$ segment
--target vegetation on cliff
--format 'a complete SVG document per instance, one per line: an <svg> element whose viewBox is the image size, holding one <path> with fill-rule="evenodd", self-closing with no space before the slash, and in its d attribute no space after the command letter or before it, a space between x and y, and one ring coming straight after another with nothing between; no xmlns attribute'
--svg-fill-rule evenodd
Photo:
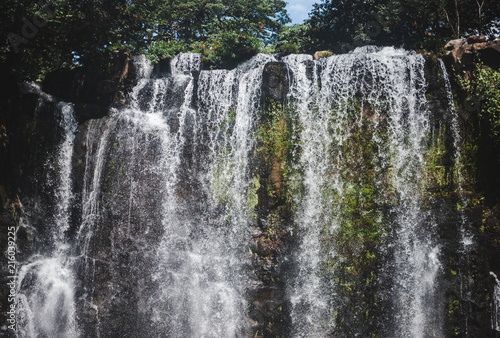
<svg viewBox="0 0 500 338"><path fill-rule="evenodd" d="M496 34L500 5L494 1L453 0L411 1L387 0L374 2L370 0L347 1L325 0L316 4L304 24L285 26L290 20L283 0L245 1L208 0L168 1L150 0L146 1L100 0L70 1L50 0L28 3L16 0L0 4L0 62L5 69L14 72L19 78L33 80L42 79L47 72L82 65L96 65L104 71L108 70L109 58L117 48L145 53L154 61L173 56L180 52L201 52L207 67L228 67L258 52L311 53L317 50L330 50L336 53L345 52L362 45L374 44L403 46L407 48L423 48L435 52L439 51L447 40L467 34Z"/></svg>
<svg viewBox="0 0 500 338"><path fill-rule="evenodd" d="M55 0L47 0L38 2L28 3L21 1L12 1L0 4L0 37L2 41L0 48L0 60L8 70L12 70L21 77L34 80L52 70L80 65L96 64L105 67L113 50L127 48L137 52L146 52L153 59L172 56L181 51L202 51L208 62L215 64L257 52L261 44L266 44L272 41L282 25L289 21L285 8L286 2L281 0L247 1L204 0L178 1L168 1L150 0L146 1L98 0L73 1Z"/></svg>
<svg viewBox="0 0 500 338"><path fill-rule="evenodd" d="M425 1L417 0L408 1L392 0L375 1L369 0L348 1L330 0L326 0L316 3L308 18L303 25L297 25L281 34L277 45L286 51L295 46L296 50L309 53L319 50L329 49L336 53L344 53L362 45L402 46L409 49L426 49L437 53L448 40L461 37L465 34L486 34L493 38L498 32L497 24L500 11L500 3L493 1L482 1L466 0L462 1L438 0Z"/></svg>

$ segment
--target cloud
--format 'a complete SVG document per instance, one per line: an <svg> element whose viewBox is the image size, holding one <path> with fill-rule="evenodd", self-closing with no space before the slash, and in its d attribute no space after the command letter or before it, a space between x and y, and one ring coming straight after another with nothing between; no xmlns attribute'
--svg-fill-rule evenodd
<svg viewBox="0 0 500 338"><path fill-rule="evenodd" d="M300 0L288 0L287 10L288 12L293 24L298 23L302 23L308 16L308 14L311 10L314 3L319 1L311 0L302 1Z"/></svg>
<svg viewBox="0 0 500 338"><path fill-rule="evenodd" d="M295 4L290 6L290 11L295 13L299 13L307 11L307 7L302 4Z"/></svg>

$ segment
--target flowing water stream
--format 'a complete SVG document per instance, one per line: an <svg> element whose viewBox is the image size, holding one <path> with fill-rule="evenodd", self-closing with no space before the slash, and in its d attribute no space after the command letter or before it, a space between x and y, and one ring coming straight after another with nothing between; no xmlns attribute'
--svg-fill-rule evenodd
<svg viewBox="0 0 500 338"><path fill-rule="evenodd" d="M257 228L254 195L261 185L254 178L258 141L256 137L262 106L263 71L267 63L277 61L275 56L259 55L231 70L201 70L201 54L180 54L171 61L169 73L158 75L143 55L134 59L139 79L130 94L127 109L111 109L109 116L76 124L71 103L59 103L57 108L63 136L49 165L58 173L53 193L56 207L46 221L51 233L48 246L21 264L18 277L19 337L103 337L119 333L123 336L202 337L245 337L255 333L248 317L249 307L259 301L249 297L254 278L249 244ZM373 287L375 298L385 305L376 309L379 333L393 337L442 337L444 316L438 280L442 265L435 213L424 207L424 190L429 182L425 172L432 121L426 96L425 57L399 49L366 47L344 55L337 55L314 62L310 55L291 55L283 58L289 84L285 104L292 122L293 160L289 169L293 216L287 228L294 240L288 256L280 259L287 264L285 291L291 326L282 335L293 337L323 337L333 335L338 324L355 320L347 309L363 296L355 289L358 282L368 285L376 277L381 281ZM464 218L462 225L464 246L468 237ZM365 335L369 332L360 327L356 334ZM455 129L455 148L460 136ZM369 224L369 230L362 229L360 224ZM498 331L498 315L493 320ZM376 254L384 259L375 263ZM354 271L365 271L368 277Z"/></svg>
<svg viewBox="0 0 500 338"><path fill-rule="evenodd" d="M18 313L18 336L25 337L78 336L78 331L76 321L74 294L74 277L71 253L67 240L67 232L70 226L69 209L73 199L71 184L71 161L77 124L73 114L73 105L62 102L56 105L63 135L62 140L57 149L55 158L45 163L58 173L53 184L55 188L53 192L56 203L56 207L48 221L52 229L45 252L32 256L19 270L17 281ZM39 106L46 104L53 98L46 96L40 99Z"/></svg>
<svg viewBox="0 0 500 338"><path fill-rule="evenodd" d="M350 189L351 182L346 174L352 161L343 151L343 146L350 137L355 124L365 123L363 116L370 108L377 114L386 114L384 122L376 116L371 118L372 124L386 123L384 136L374 134L371 140L378 150L372 164L377 171L390 170L389 182L373 181L378 189L392 190L394 197L392 212L393 241L388 245L393 252L391 271L393 283L390 291L394 300L394 314L397 324L392 335L422 337L427 335L425 328L434 318L432 301L435 290L434 280L439 269L439 245L434 241L435 225L424 213L421 206L420 190L424 182L423 172L425 164L425 140L429 132L429 115L426 106L423 56L389 48L379 50L358 49L351 54L335 56L313 63L311 56L290 56L283 59L290 69L292 81L290 99L295 104L300 126L301 153L299 163L302 168L305 193L301 198L297 221L301 239L294 256L298 270L289 288L292 302L292 318L297 336L324 336L333 324L331 315L340 304L335 298L336 290L325 288L326 281L321 279L324 257L339 257L336 245L325 248L321 241L322 234L339 232L342 210L332 196L342 199Z"/></svg>

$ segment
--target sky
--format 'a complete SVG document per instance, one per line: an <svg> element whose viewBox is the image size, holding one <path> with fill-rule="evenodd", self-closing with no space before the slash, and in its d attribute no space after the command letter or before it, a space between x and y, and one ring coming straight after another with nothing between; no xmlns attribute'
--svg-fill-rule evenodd
<svg viewBox="0 0 500 338"><path fill-rule="evenodd" d="M312 8L314 3L321 1L319 0L287 0L288 4L286 8L292 21L292 24L301 23L308 17L308 13L310 12Z"/></svg>

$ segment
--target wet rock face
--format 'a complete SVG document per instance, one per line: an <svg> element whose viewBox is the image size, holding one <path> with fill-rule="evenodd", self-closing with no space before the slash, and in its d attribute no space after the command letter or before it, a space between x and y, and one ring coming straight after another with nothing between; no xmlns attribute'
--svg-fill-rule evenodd
<svg viewBox="0 0 500 338"><path fill-rule="evenodd" d="M0 88L2 92L0 102L0 251L6 255L10 230L16 229L16 258L18 262L25 260L38 250L43 251L49 243L43 238L51 233L50 225L46 225L46 219L54 206L53 195L50 190L55 174L55 169L48 165L54 153L54 146L60 142L62 133L57 112L57 104L49 101L26 89L26 86L17 84L14 78L5 73L0 75ZM0 302L2 310L0 317L0 335L15 336L4 326L6 318L4 310L10 305L7 298L8 293L7 276L11 275L7 269L7 264L2 264L1 272ZM21 216L30 218L30 225L21 223Z"/></svg>
<svg viewBox="0 0 500 338"><path fill-rule="evenodd" d="M265 66L263 75L262 86L262 99L264 103L268 99L276 100L283 102L288 92L288 72L284 63L280 62L270 62Z"/></svg>
<svg viewBox="0 0 500 338"><path fill-rule="evenodd" d="M107 115L111 106L122 107L127 104L125 94L131 89L135 82L136 78L135 70L130 52L126 51L117 51L110 60L110 71L104 72L101 70L89 68L90 69L77 68L70 70L65 70L49 73L43 81L42 89L47 93L62 101L71 102L75 104L75 112L78 122L82 123L91 118L100 118Z"/></svg>
<svg viewBox="0 0 500 338"><path fill-rule="evenodd" d="M262 103L264 112L261 116L259 124L269 126L259 129L258 140L257 172L260 187L257 191L258 200L256 222L258 226L254 228L253 234L250 245L255 280L250 291L250 307L248 315L251 322L252 336L261 337L283 337L290 327L288 308L289 307L285 292L285 281L283 259L284 248L289 238L287 226L291 221L290 211L286 204L286 184L283 170L286 166L286 150L282 153L277 153L272 141L266 133L267 128L277 128L279 134L278 138L285 139L288 126L283 110L285 98L288 91L288 72L285 64L280 62L269 62L264 69L262 88Z"/></svg>
<svg viewBox="0 0 500 338"><path fill-rule="evenodd" d="M118 131L127 128L126 121L120 121L115 125L109 123L109 119L91 120L80 126L74 157L74 192L79 205L95 202L99 213L94 214L85 209L79 213L77 224L91 222L92 229L82 227L84 233L88 232L89 240L79 241L80 245L78 249L84 253L77 263L77 292L78 307L81 311L82 328L85 336L108 335L147 337L146 331L151 332L151 326L148 325L150 314L144 301L151 292L152 285L146 276L152 275L155 250L162 235L161 218L161 191L150 187L161 187L161 180L155 173L145 172L141 168L148 168L157 155L157 149L148 142L148 135L139 136L135 139L126 137ZM131 142L139 142L144 152L140 157L136 158L130 155ZM98 165L103 165L100 180L95 180L94 173L99 171ZM95 188L99 193L94 200L89 200L89 195ZM102 183L100 189L95 185ZM143 182L136 186L134 182ZM104 163L97 163L104 158Z"/></svg>
<svg viewBox="0 0 500 338"><path fill-rule="evenodd" d="M33 93L18 91L9 98L9 106L3 111L6 115L3 126L5 133L5 148L0 150L0 169L1 174L0 184L4 191L2 211L9 211L11 215L20 215L19 210L15 211L11 206L16 205L22 206L25 212L31 213L31 225L36 231L38 236L29 235L33 242L28 245L35 245L39 248L46 244L43 239L51 230L44 220L54 207L53 195L50 188L55 184L57 179L56 168L47 164L52 162L55 151L54 146L60 142L62 135L62 131L59 125L59 117L57 113L57 103L48 101ZM30 254L23 246L29 243L20 243L20 259ZM27 229L22 226L17 234L21 238L28 238Z"/></svg>

